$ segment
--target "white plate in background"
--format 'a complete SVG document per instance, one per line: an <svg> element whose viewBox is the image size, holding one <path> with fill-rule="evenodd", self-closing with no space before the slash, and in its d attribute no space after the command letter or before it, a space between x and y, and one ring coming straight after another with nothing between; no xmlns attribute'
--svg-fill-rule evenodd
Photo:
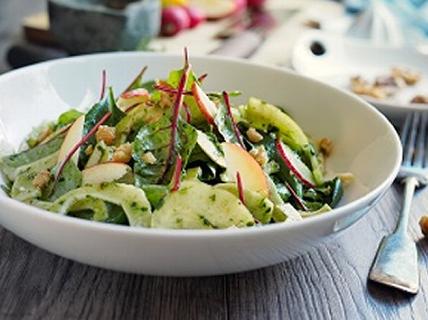
<svg viewBox="0 0 428 320"><path fill-rule="evenodd" d="M359 75L371 82L376 76L389 74L392 67L403 67L422 73L422 80L414 86L410 86L400 90L392 97L382 100L366 97L362 97L374 105L382 112L393 119L403 118L408 111L428 110L428 104L411 104L410 101L415 95L420 94L428 95L428 56L410 48L401 48L374 46L367 40L346 38L342 36L315 30L311 30L303 34L297 41L293 50L292 59L292 66L297 72L317 79L343 89L350 90L350 77ZM320 44L323 48L324 54L314 54L314 44Z"/></svg>

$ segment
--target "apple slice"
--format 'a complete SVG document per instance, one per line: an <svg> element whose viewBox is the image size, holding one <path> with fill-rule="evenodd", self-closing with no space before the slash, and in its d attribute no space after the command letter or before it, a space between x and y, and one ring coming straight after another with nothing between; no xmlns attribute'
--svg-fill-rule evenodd
<svg viewBox="0 0 428 320"><path fill-rule="evenodd" d="M74 121L67 133L63 142L60 149L58 158L57 163L59 165L64 161L65 161L71 149L82 139L83 133L83 129L86 116L82 115ZM79 154L80 148L72 155L71 159L77 166Z"/></svg>
<svg viewBox="0 0 428 320"><path fill-rule="evenodd" d="M149 94L147 90L143 88L137 88L139 89L135 89L128 91L127 91L121 94L117 102L118 107L123 111L125 111L132 106L146 102L149 98Z"/></svg>
<svg viewBox="0 0 428 320"><path fill-rule="evenodd" d="M202 11L206 15L207 19L211 20L215 20L219 19L224 18L236 12L237 8L237 3L233 0L190 0L190 6L195 7Z"/></svg>
<svg viewBox="0 0 428 320"><path fill-rule="evenodd" d="M312 173L305 163L300 159L296 153L278 139L277 139L276 143L276 147L279 154L284 163L303 184L313 189L316 185L314 181Z"/></svg>
<svg viewBox="0 0 428 320"><path fill-rule="evenodd" d="M205 117L210 124L214 124L214 118L216 114L217 110L217 108L215 104L209 98L196 82L194 82L192 86L192 93L196 101L197 105L201 112Z"/></svg>
<svg viewBox="0 0 428 320"><path fill-rule="evenodd" d="M96 165L86 169L82 171L82 185L94 184L98 184L110 182L120 182L126 179L132 175L132 171L131 167L125 164L121 163L112 163L105 163Z"/></svg>
<svg viewBox="0 0 428 320"><path fill-rule="evenodd" d="M238 171L241 178L241 181L245 189L257 192L265 196L268 196L269 190L267 179L262 169L255 159L246 151L239 146L235 144L225 142L221 144L224 152L227 167L226 170L226 175L229 181L236 181Z"/></svg>

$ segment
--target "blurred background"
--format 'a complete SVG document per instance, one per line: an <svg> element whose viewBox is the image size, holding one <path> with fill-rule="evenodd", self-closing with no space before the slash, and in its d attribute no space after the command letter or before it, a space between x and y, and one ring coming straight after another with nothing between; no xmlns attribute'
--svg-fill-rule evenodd
<svg viewBox="0 0 428 320"><path fill-rule="evenodd" d="M349 0L340 2L316 0L95 0L0 0L0 72L42 60L69 55L103 51L126 50L149 50L177 52L187 45L194 54L203 54L218 50L217 54L251 57L266 63L287 64L293 43L301 33L310 28L360 38L370 38L378 43L389 44L396 46L410 45L423 47L428 27L428 0ZM240 35L241 39L230 46L223 46L227 41ZM358 19L359 25L352 27Z"/></svg>
<svg viewBox="0 0 428 320"><path fill-rule="evenodd" d="M181 53L184 46L189 47L191 54L213 54L250 59L254 61L277 66L294 68L297 72L346 88L379 104L392 103L402 105L428 103L428 84L424 79L428 64L428 0L345 0L341 1L323 0L30 0L0 0L0 73L34 63L68 56L95 52L131 50ZM404 76L417 77L417 81L403 83Z"/></svg>

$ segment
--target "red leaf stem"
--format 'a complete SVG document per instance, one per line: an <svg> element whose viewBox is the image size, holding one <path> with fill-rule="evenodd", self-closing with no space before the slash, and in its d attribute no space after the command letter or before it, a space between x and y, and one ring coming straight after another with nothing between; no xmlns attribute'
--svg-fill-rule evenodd
<svg viewBox="0 0 428 320"><path fill-rule="evenodd" d="M94 126L78 143L73 146L67 154L65 158L60 164L56 172L55 177L55 184L62 173L62 172L66 164L71 158L74 154L83 144L87 142L92 135L98 130L98 128L108 120L112 113L113 112L107 112Z"/></svg>
<svg viewBox="0 0 428 320"><path fill-rule="evenodd" d="M176 163L173 176L172 188L171 191L174 192L178 190L179 190L181 182L182 164L183 164L182 159L180 156L181 155L178 155L176 161Z"/></svg>

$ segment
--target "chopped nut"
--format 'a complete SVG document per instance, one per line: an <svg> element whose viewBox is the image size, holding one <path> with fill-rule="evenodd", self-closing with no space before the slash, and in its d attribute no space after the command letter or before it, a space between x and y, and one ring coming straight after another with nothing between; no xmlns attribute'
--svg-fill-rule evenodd
<svg viewBox="0 0 428 320"><path fill-rule="evenodd" d="M251 127L247 130L246 134L249 140L254 143L257 143L263 140L263 137L255 128Z"/></svg>
<svg viewBox="0 0 428 320"><path fill-rule="evenodd" d="M305 21L304 20L303 25L306 27L313 29L321 29L321 23L319 21L311 19L309 19Z"/></svg>
<svg viewBox="0 0 428 320"><path fill-rule="evenodd" d="M106 145L111 145L114 143L116 136L116 129L113 127L105 126L101 125L103 126L100 126L96 133L96 139L98 142L103 140Z"/></svg>
<svg viewBox="0 0 428 320"><path fill-rule="evenodd" d="M148 164L152 164L156 163L157 159L156 158L153 154L152 152L148 152L144 153L141 157L141 158L144 162Z"/></svg>
<svg viewBox="0 0 428 320"><path fill-rule="evenodd" d="M262 166L264 166L269 160L265 149L263 145L261 146L256 147L249 152L252 157Z"/></svg>
<svg viewBox="0 0 428 320"><path fill-rule="evenodd" d="M355 179L355 176L351 173L347 172L345 173L341 173L337 175L341 181L343 185L343 186L347 186L351 184Z"/></svg>
<svg viewBox="0 0 428 320"><path fill-rule="evenodd" d="M114 162L128 163L131 159L132 155L132 148L130 143L127 143L120 145L113 153L111 161Z"/></svg>
<svg viewBox="0 0 428 320"><path fill-rule="evenodd" d="M90 156L93 152L94 150L93 145L89 145L85 150L85 154L88 156Z"/></svg>
<svg viewBox="0 0 428 320"><path fill-rule="evenodd" d="M402 88L406 86L406 85L405 81L401 78L399 77L395 77L391 75L383 75L385 76L380 76L376 77L374 84L374 86L381 87L393 87Z"/></svg>
<svg viewBox="0 0 428 320"><path fill-rule="evenodd" d="M411 103L424 104L428 104L428 95L416 95L411 101Z"/></svg>
<svg viewBox="0 0 428 320"><path fill-rule="evenodd" d="M328 138L322 138L319 142L319 149L322 154L327 157L330 156L333 150L333 142Z"/></svg>
<svg viewBox="0 0 428 320"><path fill-rule="evenodd" d="M51 178L50 172L46 170L43 170L36 175L32 182L32 185L37 188L41 189L45 187L49 182Z"/></svg>
<svg viewBox="0 0 428 320"><path fill-rule="evenodd" d="M425 215L420 218L419 223L422 233L426 236L428 236L428 216L426 215Z"/></svg>
<svg viewBox="0 0 428 320"><path fill-rule="evenodd" d="M401 68L396 67L392 68L391 73L393 77L401 78L406 84L410 86L414 85L418 82L419 82L421 78L421 74L417 72L414 72L410 70L402 68Z"/></svg>
<svg viewBox="0 0 428 320"><path fill-rule="evenodd" d="M378 99L382 99L386 97L391 90L388 91L386 87L380 86L372 85L366 81L366 80L359 76L356 76L351 78L351 89L355 94L370 96Z"/></svg>
<svg viewBox="0 0 428 320"><path fill-rule="evenodd" d="M351 84L351 86L366 86L370 84L364 79L360 76L354 76L350 78Z"/></svg>

